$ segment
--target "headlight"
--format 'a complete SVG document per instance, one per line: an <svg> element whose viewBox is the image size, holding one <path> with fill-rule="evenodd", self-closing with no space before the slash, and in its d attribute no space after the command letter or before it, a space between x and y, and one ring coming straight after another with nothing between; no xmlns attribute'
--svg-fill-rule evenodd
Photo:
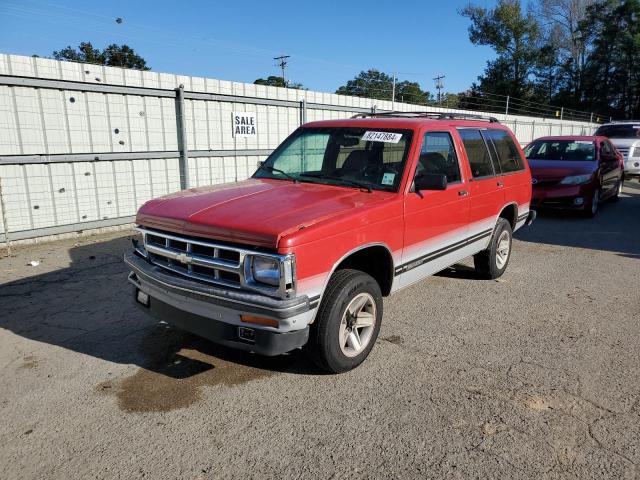
<svg viewBox="0 0 640 480"><path fill-rule="evenodd" d="M255 281L276 287L280 286L280 266L278 261L279 260L267 257L255 256L252 262L252 275Z"/></svg>
<svg viewBox="0 0 640 480"><path fill-rule="evenodd" d="M592 175L590 174L584 174L586 175L581 175L569 176L565 177L560 183L560 184L567 185L577 185L581 184L586 183L590 180Z"/></svg>

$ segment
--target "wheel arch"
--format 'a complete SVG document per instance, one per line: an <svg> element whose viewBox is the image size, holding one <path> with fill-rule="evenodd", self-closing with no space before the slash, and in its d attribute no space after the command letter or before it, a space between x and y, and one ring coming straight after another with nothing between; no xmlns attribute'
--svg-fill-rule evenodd
<svg viewBox="0 0 640 480"><path fill-rule="evenodd" d="M518 206L516 202L511 202L503 207L499 213L498 218L503 218L509 222L511 226L512 230L515 230L518 214Z"/></svg>
<svg viewBox="0 0 640 480"><path fill-rule="evenodd" d="M339 259L334 265L326 280L323 290L323 294L326 289L331 276L337 271L341 269L349 268L362 271L370 275L378 282L383 296L388 296L391 292L394 276L394 262L392 253L388 246L383 243L370 243L358 247L348 252Z"/></svg>

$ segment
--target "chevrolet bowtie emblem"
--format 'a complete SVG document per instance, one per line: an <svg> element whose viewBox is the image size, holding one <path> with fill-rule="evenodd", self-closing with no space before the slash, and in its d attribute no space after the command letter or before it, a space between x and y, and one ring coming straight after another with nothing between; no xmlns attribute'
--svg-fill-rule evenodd
<svg viewBox="0 0 640 480"><path fill-rule="evenodd" d="M186 264L191 264L192 262L192 257L184 253L179 253L181 254L176 255L175 260L181 263Z"/></svg>

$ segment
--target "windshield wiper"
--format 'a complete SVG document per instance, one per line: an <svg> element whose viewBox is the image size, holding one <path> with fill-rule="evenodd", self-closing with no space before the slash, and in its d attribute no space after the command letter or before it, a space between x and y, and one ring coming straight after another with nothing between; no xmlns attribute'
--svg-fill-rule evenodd
<svg viewBox="0 0 640 480"><path fill-rule="evenodd" d="M370 184L340 177L334 176L318 173L303 173L298 175L301 177L309 177L313 178L326 179L343 183L349 185L364 189L366 189L370 194L372 191Z"/></svg>
<svg viewBox="0 0 640 480"><path fill-rule="evenodd" d="M286 178L291 179L295 184L298 180L298 179L282 170L274 167L262 164L258 167L258 170L263 169L272 173L279 173L286 177Z"/></svg>

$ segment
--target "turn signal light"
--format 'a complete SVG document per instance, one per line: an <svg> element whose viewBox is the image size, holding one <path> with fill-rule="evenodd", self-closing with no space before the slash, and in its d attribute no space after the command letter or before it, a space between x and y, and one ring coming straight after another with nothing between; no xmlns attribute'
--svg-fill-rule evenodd
<svg viewBox="0 0 640 480"><path fill-rule="evenodd" d="M279 324L277 320L267 318L248 315L241 315L240 317L242 322L263 325L278 328Z"/></svg>

